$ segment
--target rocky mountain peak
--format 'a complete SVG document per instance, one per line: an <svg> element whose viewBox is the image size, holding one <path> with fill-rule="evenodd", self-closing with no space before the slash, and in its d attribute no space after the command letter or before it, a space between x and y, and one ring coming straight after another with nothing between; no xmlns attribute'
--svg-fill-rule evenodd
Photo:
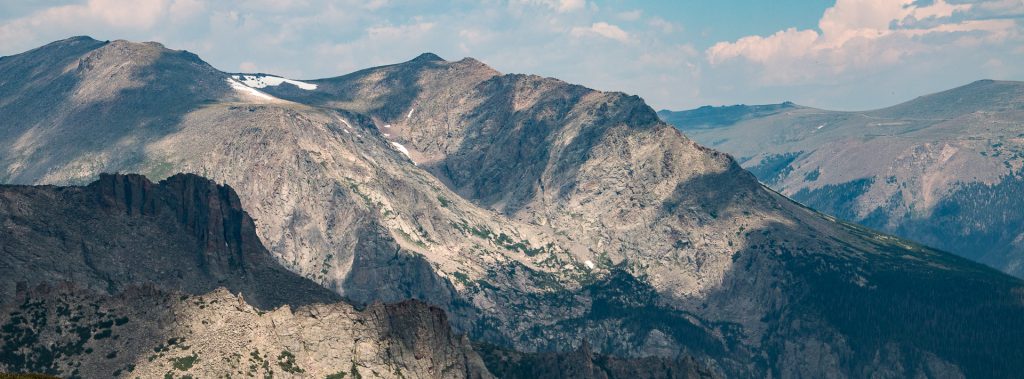
<svg viewBox="0 0 1024 379"><path fill-rule="evenodd" d="M80 110L65 118L28 110L9 120L13 131L0 140L0 162L12 181L63 184L109 171L152 172L159 178L178 172L202 173L238 189L241 203L255 215L258 234L282 264L309 279L364 303L417 297L444 308L458 329L481 341L527 351L575 351L585 337L595 353L578 359L584 372L611 361L600 357L659 357L668 371L690 366L671 362L688 355L712 365L715 372L742 377L839 377L885 371L895 377L926 375L933 369L976 376L1008 376L1021 370L1019 362L965 355L991 348L1016 357L1024 347L1022 319L998 316L1018 311L1021 283L950 255L833 220L766 189L726 154L700 146L656 118L640 98L528 75L503 75L471 60L449 62L428 60L372 68L339 77L308 81L316 90L272 85L259 90L290 103L252 105L224 96L178 108L145 107L133 117L107 117L167 99L156 87L194 96L188 81L151 82L98 103L34 92L30 102ZM147 209L134 195L137 184L114 182L106 197L123 204L107 222L156 222L149 227L184 236L172 246L148 247L178 261L205 262L204 254L220 242L202 228L201 218L184 217L171 206L157 218L127 213L124 209ZM169 274L148 271L135 276L173 283L210 283L218 271L182 270ZM99 288L127 275L96 270L82 279ZM244 278L226 287L266 289L257 283L288 283L284 280L257 280L247 267ZM38 232L29 236L52 250L74 245ZM101 244L137 251L130 237ZM63 88L53 82L28 82L59 94ZM24 93L0 93L0 97L24 102ZM176 267L172 261L136 267ZM96 225L90 234L121 227ZM115 104L97 113L92 104ZM49 124L49 134L31 127ZM210 213L188 207L190 215ZM20 75L2 79L23 83ZM934 329L949 331L939 340Z"/></svg>
<svg viewBox="0 0 1024 379"><path fill-rule="evenodd" d="M102 42L95 39L90 36L74 36L64 39L52 42L41 47L42 48L65 47L85 44L86 45L93 45L97 43L109 43L109 41Z"/></svg>
<svg viewBox="0 0 1024 379"><path fill-rule="evenodd" d="M443 58L433 53L429 52L424 52L409 62L447 62Z"/></svg>

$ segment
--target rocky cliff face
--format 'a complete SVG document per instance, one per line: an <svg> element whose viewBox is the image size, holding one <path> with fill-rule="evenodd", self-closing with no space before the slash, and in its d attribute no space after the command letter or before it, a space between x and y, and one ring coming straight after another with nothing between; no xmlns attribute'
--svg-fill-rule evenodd
<svg viewBox="0 0 1024 379"><path fill-rule="evenodd" d="M8 279L3 284L2 299L9 299L15 294L15 285L34 286L42 283L68 281L82 287L113 294L128 286L143 283L152 283L164 288L200 294L223 286L236 293L243 293L250 302L261 307L339 301L339 296L281 267L263 247L255 233L255 226L232 189L191 174L184 174L171 177L159 183L152 183L140 175L101 175L99 180L84 187L0 186L0 223L3 237L0 248L4 252L0 275Z"/></svg>
<svg viewBox="0 0 1024 379"><path fill-rule="evenodd" d="M465 338L453 335L442 310L413 301L389 305L375 305L359 312L346 303L305 305L294 310L287 306L265 311L250 306L242 297L222 288L204 295L188 295L160 290L154 287L129 287L115 297L65 286L44 286L20 293L0 311L3 341L0 347L0 369L9 372L40 372L72 378L129 377L205 377L239 376L290 377L474 378L491 377Z"/></svg>
<svg viewBox="0 0 1024 379"><path fill-rule="evenodd" d="M357 301L420 298L447 310L455 327L484 342L527 351L575 351L586 339L603 357L660 357L671 363L693 356L715 372L740 376L999 376L1018 371L1021 363L999 358L1023 352L1021 282L955 257L846 224L808 210L767 189L724 154L701 147L659 120L640 98L591 90L552 79L499 73L472 59L450 62L426 54L409 62L316 81L313 91L290 85L245 90L224 81L221 98L175 116L179 122L154 134L140 131L104 141L102 151L68 153L37 143L34 154L63 156L64 161L22 160L6 150L0 159L13 181L33 183L71 183L97 174L97 167L162 176L175 171L202 173L239 189L239 201L254 215L256 230L274 256L289 269ZM5 142L35 137L30 129L15 131Z"/></svg>
<svg viewBox="0 0 1024 379"><path fill-rule="evenodd" d="M375 374L379 377L490 377L466 338L454 335L442 310L414 301L388 305L375 304L359 312L336 294L279 266L256 237L255 227L233 190L195 175L181 173L156 184L139 175L104 175L86 187L0 186L0 246L5 289L1 308L0 371L46 373L70 377L109 377L123 374L143 377L247 375L310 376Z"/></svg>
<svg viewBox="0 0 1024 379"><path fill-rule="evenodd" d="M1024 83L984 80L876 111L856 112L835 112L797 106L711 107L682 112L661 111L661 115L698 141L733 154L765 184L817 210L964 256L1018 276L1024 275L1024 211L1018 194L1024 163L1024 139L1019 128L1024 117Z"/></svg>

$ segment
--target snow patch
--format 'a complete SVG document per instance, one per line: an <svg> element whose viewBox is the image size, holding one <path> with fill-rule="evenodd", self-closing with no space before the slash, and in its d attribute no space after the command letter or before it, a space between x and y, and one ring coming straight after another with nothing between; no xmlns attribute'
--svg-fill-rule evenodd
<svg viewBox="0 0 1024 379"><path fill-rule="evenodd" d="M227 78L226 80L232 88L236 91L245 95L252 96L260 99L273 101L274 100L279 100L277 98L245 85L241 83L230 78Z"/></svg>
<svg viewBox="0 0 1024 379"><path fill-rule="evenodd" d="M289 83L296 86L301 89L306 90L314 90L319 86L315 84L269 75L233 75L232 77L249 87L256 88L264 88L268 86L277 86L283 83Z"/></svg>
<svg viewBox="0 0 1024 379"><path fill-rule="evenodd" d="M415 165L416 163L412 158L407 148L405 147L401 144L392 141L391 143L394 148L408 157Z"/></svg>
<svg viewBox="0 0 1024 379"><path fill-rule="evenodd" d="M336 119L343 123L347 129L352 129L352 127L349 122L345 119L337 115L335 115ZM350 131L343 129L343 131L345 131L347 133Z"/></svg>
<svg viewBox="0 0 1024 379"><path fill-rule="evenodd" d="M587 268L592 270L596 267L594 263L593 262L589 260L585 260L584 263L584 264Z"/></svg>

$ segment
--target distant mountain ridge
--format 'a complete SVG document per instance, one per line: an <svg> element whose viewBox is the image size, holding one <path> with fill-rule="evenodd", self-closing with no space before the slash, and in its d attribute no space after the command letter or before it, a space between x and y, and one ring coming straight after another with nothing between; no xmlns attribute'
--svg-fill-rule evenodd
<svg viewBox="0 0 1024 379"><path fill-rule="evenodd" d="M667 110L662 110L658 112L659 117L666 122L673 125L685 125L689 129L707 129L728 126L743 120L771 115L799 106L789 101L779 104L757 105L735 105L715 107L711 106L704 106L692 110L675 112Z"/></svg>
<svg viewBox="0 0 1024 379"><path fill-rule="evenodd" d="M84 42L71 40L0 61L1 81L18 82L13 88L45 88L58 82L69 85L48 90L67 95L21 99L22 92L0 92L0 105L19 101L36 107L2 124L0 168L8 181L27 184L86 182L103 171L140 172L160 179L180 171L201 174L237 189L240 202L253 217L257 234L281 265L354 301L365 303L416 298L445 309L454 328L480 342L527 352L489 355L511 372L522 372L523 362L546 362L550 351L578 351L585 341L596 353L590 363L611 372L639 373L617 363L634 358L663 360L649 365L672 370L690 357L716 374L742 377L1005 376L1021 371L1024 363L1002 358L1024 353L1020 281L960 258L841 222L809 210L763 187L727 155L698 145L665 123L639 97L589 89L550 78L502 74L471 58L450 62L428 54L408 62L367 69L339 77L275 85L250 84L189 59L186 54L124 41L100 44L85 53L72 47ZM161 92L144 90L150 87L189 98L160 108ZM70 66L41 69L31 62L56 56Z"/></svg>
<svg viewBox="0 0 1024 379"><path fill-rule="evenodd" d="M686 112L661 112L662 116L699 141L737 156L760 180L779 191L818 210L971 258L1018 276L1024 276L1024 205L1019 201L1024 174L1024 82L981 80L950 90L924 96L891 107L865 112L839 112L800 107L784 112L760 115L718 125L714 130L677 118ZM706 117L730 117L731 113L724 109L706 112Z"/></svg>

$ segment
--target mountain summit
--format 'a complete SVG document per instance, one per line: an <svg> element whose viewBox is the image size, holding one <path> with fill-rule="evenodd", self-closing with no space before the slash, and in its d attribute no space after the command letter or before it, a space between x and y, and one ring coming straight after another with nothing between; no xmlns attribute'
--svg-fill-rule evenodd
<svg viewBox="0 0 1024 379"><path fill-rule="evenodd" d="M691 356L718 374L734 376L1010 376L1024 369L1022 362L1002 358L1024 354L1021 281L960 258L842 222L810 210L766 188L727 155L698 145L658 118L655 112L636 96L595 90L536 75L504 75L475 60L419 60L368 69L339 77L304 81L309 89L293 85L250 86L181 53L162 49L149 60L112 60L118 51L150 51L153 45L107 43L80 50L32 51L0 61L0 82L36 91L29 99L19 92L0 92L0 106L22 112L0 136L0 165L7 181L31 184L84 182L104 171L140 172L160 179L178 171L202 174L237 189L240 202L253 216L256 232L277 260L289 269L359 303L418 298L447 310L453 326L477 341L530 352L591 351L613 357L680 359ZM95 56L107 57L93 70L129 66L115 92L102 92L87 80ZM188 98L145 113L93 111L154 104L167 97L149 86ZM61 59L67 69L41 69L55 80L33 81L40 59ZM55 114L11 105L17 103L63 110ZM78 147L65 144L63 129L80 139ZM113 93L107 97L74 97L75 93Z"/></svg>

